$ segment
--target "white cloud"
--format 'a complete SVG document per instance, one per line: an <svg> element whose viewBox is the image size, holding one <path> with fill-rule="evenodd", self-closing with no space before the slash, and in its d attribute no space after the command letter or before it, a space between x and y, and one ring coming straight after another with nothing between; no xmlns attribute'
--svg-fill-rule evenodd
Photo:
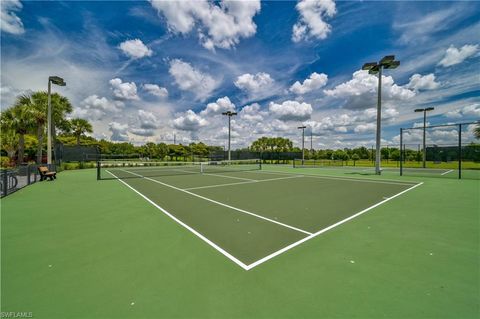
<svg viewBox="0 0 480 319"><path fill-rule="evenodd" d="M458 49L452 45L446 50L444 58L437 64L446 67L454 65L461 63L468 58L476 54L479 50L479 45L465 45L459 49Z"/></svg>
<svg viewBox="0 0 480 319"><path fill-rule="evenodd" d="M353 73L352 79L335 87L333 90L324 90L326 95L338 98L346 99L345 108L356 109L370 107L375 103L378 84L378 78L374 75L369 74L367 71L360 70ZM390 100L407 100L415 96L415 92L395 84L393 78L390 76L382 76L382 99L387 101Z"/></svg>
<svg viewBox="0 0 480 319"><path fill-rule="evenodd" d="M143 89L150 94L161 98L167 98L168 96L168 91L166 88L158 86L159 85L153 84L146 84L142 85Z"/></svg>
<svg viewBox="0 0 480 319"><path fill-rule="evenodd" d="M200 113L202 116L219 114L223 112L230 111L235 111L235 103L234 105L226 95L225 97L217 99L217 101L213 103L208 103L206 108L202 111Z"/></svg>
<svg viewBox="0 0 480 319"><path fill-rule="evenodd" d="M253 103L253 104L245 106L239 113L240 118L245 121L252 123L255 123L262 122L267 114L266 112L262 112L260 109L260 105L257 103Z"/></svg>
<svg viewBox="0 0 480 319"><path fill-rule="evenodd" d="M419 128L423 127L423 122L415 122L412 127L415 128ZM430 122L427 121L425 124L426 127L430 126Z"/></svg>
<svg viewBox="0 0 480 319"><path fill-rule="evenodd" d="M129 139L127 132L128 130L128 126L127 124L123 124L116 122L110 122L109 125L109 130L112 134L110 138L113 141L128 141Z"/></svg>
<svg viewBox="0 0 480 319"><path fill-rule="evenodd" d="M135 83L133 82L124 82L119 78L114 78L109 81L111 88L113 92L114 97L120 100L139 100L139 97L137 95L137 88Z"/></svg>
<svg viewBox="0 0 480 319"><path fill-rule="evenodd" d="M22 34L25 32L22 20L16 15L16 12L20 11L23 6L19 0L11 0L7 1L1 1L0 10L0 30L3 32L17 35Z"/></svg>
<svg viewBox="0 0 480 319"><path fill-rule="evenodd" d="M156 135L155 134L155 130L151 129L133 128L132 128L128 131L136 135L147 137Z"/></svg>
<svg viewBox="0 0 480 319"><path fill-rule="evenodd" d="M361 133L374 132L376 128L376 124L372 123L368 123L366 124L362 124L358 125L354 128L354 132L357 133Z"/></svg>
<svg viewBox="0 0 480 319"><path fill-rule="evenodd" d="M333 17L336 13L336 6L334 1L330 0L302 0L295 6L300 15L299 20L293 27L292 34L292 39L294 42L298 42L312 38L321 39L325 39L331 31L331 26L323 20Z"/></svg>
<svg viewBox="0 0 480 319"><path fill-rule="evenodd" d="M269 110L274 116L283 121L303 121L309 119L313 111L312 107L310 104L303 102L302 103L295 101L286 101L281 104L279 104L272 102L269 105Z"/></svg>
<svg viewBox="0 0 480 319"><path fill-rule="evenodd" d="M104 97L100 97L96 95L91 95L86 98L80 103L80 107L75 107L71 117L78 117L88 119L94 121L105 119L104 118L109 115L112 115L119 112L124 106L122 102L118 101L111 101Z"/></svg>
<svg viewBox="0 0 480 319"><path fill-rule="evenodd" d="M189 131L196 131L202 127L208 124L208 122L199 115L195 114L196 113L191 110L189 110L172 121L175 128L182 130Z"/></svg>
<svg viewBox="0 0 480 319"><path fill-rule="evenodd" d="M175 59L170 62L169 72L174 79L176 83L181 90L188 91L192 92L198 100L205 100L211 93L219 84L214 78L209 75L202 72L192 67L190 64L178 59Z"/></svg>
<svg viewBox="0 0 480 319"><path fill-rule="evenodd" d="M260 72L254 75L248 73L238 76L237 80L234 83L236 87L247 92L251 94L257 93L269 88L273 83L274 81L268 73Z"/></svg>
<svg viewBox="0 0 480 319"><path fill-rule="evenodd" d="M478 103L473 103L475 104L470 104L456 110L449 111L444 115L448 118L456 118L469 117L473 117L480 118L480 104Z"/></svg>
<svg viewBox="0 0 480 319"><path fill-rule="evenodd" d="M132 39L134 40L129 40L122 42L119 46L119 47L123 52L126 55L134 59L137 59L153 55L153 51L146 46L140 39Z"/></svg>
<svg viewBox="0 0 480 319"><path fill-rule="evenodd" d="M411 88L417 91L422 90L432 90L437 89L440 85L439 83L435 81L435 74L431 73L424 76L417 74L411 75L409 83L404 87Z"/></svg>
<svg viewBox="0 0 480 319"><path fill-rule="evenodd" d="M198 32L198 36L201 43L205 48L212 50L216 47L226 49L233 47L238 44L241 38L247 38L253 36L256 32L256 25L253 21L253 17L260 11L260 0L242 1L221 1L218 5L212 2L206 0L192 1L159 1L151 0L151 4L157 11L157 12L165 17L170 31L186 34L194 30Z"/></svg>
<svg viewBox="0 0 480 319"><path fill-rule="evenodd" d="M138 119L140 123L140 127L144 129L156 129L158 126L158 121L156 117L153 113L146 111L142 110L138 110Z"/></svg>
<svg viewBox="0 0 480 319"><path fill-rule="evenodd" d="M291 86L289 90L295 94L300 95L307 93L325 86L328 80L328 76L327 75L323 73L319 74L315 72L310 75L308 79L305 79L303 83L301 83L297 81Z"/></svg>

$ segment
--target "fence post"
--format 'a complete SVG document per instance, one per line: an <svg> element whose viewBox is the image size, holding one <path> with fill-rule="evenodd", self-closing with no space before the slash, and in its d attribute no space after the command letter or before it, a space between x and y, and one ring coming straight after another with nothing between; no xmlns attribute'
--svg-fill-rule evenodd
<svg viewBox="0 0 480 319"><path fill-rule="evenodd" d="M3 176L3 194L4 192L3 196L7 196L8 194L8 172L9 171L5 170L1 173L3 173L2 178Z"/></svg>
<svg viewBox="0 0 480 319"><path fill-rule="evenodd" d="M463 178L462 177L462 142L461 144L462 136L462 124L459 124L459 132L458 137L459 135L458 142L458 149L459 159L458 165L459 175L459 179Z"/></svg>
<svg viewBox="0 0 480 319"><path fill-rule="evenodd" d="M400 176L403 176L403 147L402 149L403 141L403 128L400 128Z"/></svg>
<svg viewBox="0 0 480 319"><path fill-rule="evenodd" d="M100 163L101 162L97 161L97 180L100 180L100 176L101 178L100 173Z"/></svg>
<svg viewBox="0 0 480 319"><path fill-rule="evenodd" d="M27 165L27 185L30 185L31 183L31 178L30 173L31 175L30 169L30 165Z"/></svg>

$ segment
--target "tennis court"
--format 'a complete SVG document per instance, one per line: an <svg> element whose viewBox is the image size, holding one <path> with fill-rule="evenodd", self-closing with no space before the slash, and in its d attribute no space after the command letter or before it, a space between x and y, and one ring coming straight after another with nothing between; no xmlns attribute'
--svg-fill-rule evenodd
<svg viewBox="0 0 480 319"><path fill-rule="evenodd" d="M262 170L260 161L242 161L197 163L176 163L175 165L163 163L102 163L99 172L99 179L117 179L126 186L208 244L244 269L248 270L364 213L422 184L420 183L382 180L372 180L266 171Z"/></svg>

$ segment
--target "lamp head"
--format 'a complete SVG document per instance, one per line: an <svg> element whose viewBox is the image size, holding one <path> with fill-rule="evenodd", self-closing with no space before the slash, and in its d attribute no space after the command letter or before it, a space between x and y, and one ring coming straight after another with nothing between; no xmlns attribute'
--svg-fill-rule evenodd
<svg viewBox="0 0 480 319"><path fill-rule="evenodd" d="M377 64L376 62L368 62L370 63L366 63L362 66L362 70L370 70L378 65Z"/></svg>
<svg viewBox="0 0 480 319"><path fill-rule="evenodd" d="M49 81L50 81L54 84L58 85L59 86L64 86L67 84L64 81L64 79L60 77L56 76L51 76L49 77Z"/></svg>

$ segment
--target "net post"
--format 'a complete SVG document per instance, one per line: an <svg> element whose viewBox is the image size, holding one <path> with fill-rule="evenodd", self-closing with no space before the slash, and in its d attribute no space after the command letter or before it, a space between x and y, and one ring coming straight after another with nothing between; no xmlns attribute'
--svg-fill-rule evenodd
<svg viewBox="0 0 480 319"><path fill-rule="evenodd" d="M203 174L204 172L204 164L206 163L201 162L200 165L200 173Z"/></svg>
<svg viewBox="0 0 480 319"><path fill-rule="evenodd" d="M403 128L400 128L400 176L403 176L403 147L402 149L403 141Z"/></svg>
<svg viewBox="0 0 480 319"><path fill-rule="evenodd" d="M31 183L31 178L30 174L31 174L30 170L30 166L32 165L27 165L27 185L30 185Z"/></svg>
<svg viewBox="0 0 480 319"><path fill-rule="evenodd" d="M458 144L458 161L459 179L463 178L462 177L462 147L461 143L462 137L462 124L459 124Z"/></svg>
<svg viewBox="0 0 480 319"><path fill-rule="evenodd" d="M97 180L100 180L101 179L100 172L100 161L97 161Z"/></svg>

